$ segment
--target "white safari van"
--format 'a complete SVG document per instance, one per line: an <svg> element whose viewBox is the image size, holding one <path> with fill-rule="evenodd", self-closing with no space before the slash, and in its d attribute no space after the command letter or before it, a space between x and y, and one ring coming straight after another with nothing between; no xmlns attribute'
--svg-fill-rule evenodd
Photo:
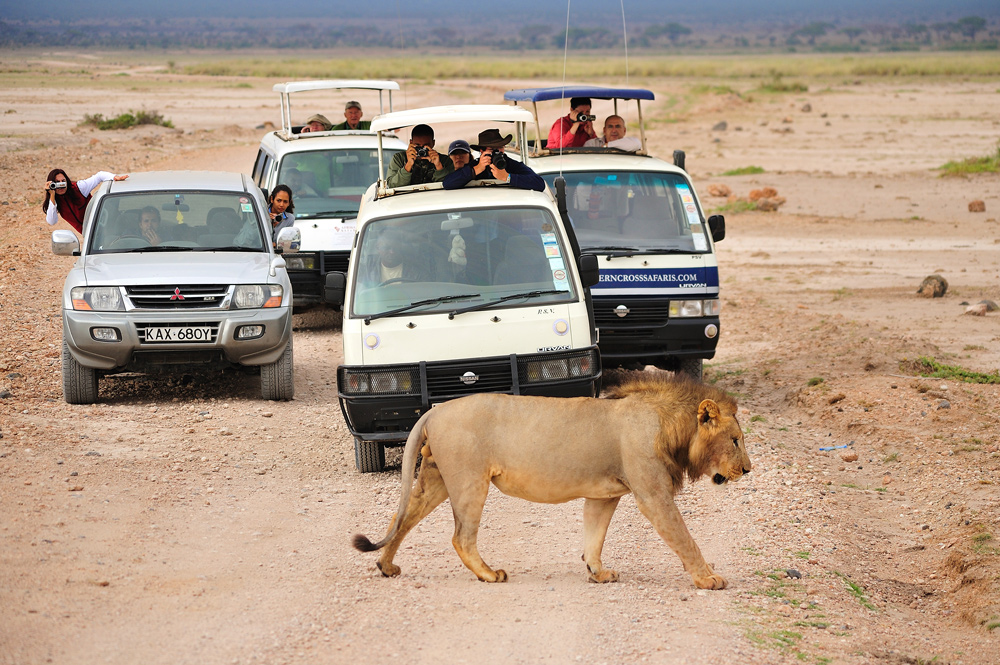
<svg viewBox="0 0 1000 665"><path fill-rule="evenodd" d="M638 126L638 140L626 150L608 147L548 149L543 139L526 145L521 154L532 157L532 166L552 187L559 178L564 179L566 206L582 252L600 256L600 280L592 292L603 365L636 368L652 365L702 378L703 360L713 358L720 334L719 274L714 244L725 237L725 219L720 215L706 216L684 165L684 152L674 151L674 165L648 155L640 101L653 99L652 91L641 89L619 89L590 86L569 86L552 88L513 90L505 93L505 99L532 106L537 137L548 136L538 122L537 102L558 101L561 115L575 96L614 102L606 109ZM635 101L635 116L619 109L619 101ZM592 125L600 137L607 114L597 115Z"/></svg>
<svg viewBox="0 0 1000 665"><path fill-rule="evenodd" d="M397 82L370 80L319 80L279 83L272 88L280 95L282 128L264 135L252 171L253 180L267 193L279 184L287 184L297 191L293 196L295 225L302 235L299 253L285 255L293 290L293 302L297 311L323 303L325 276L332 271L346 272L355 230L355 219L364 192L378 178L378 158L379 140L374 131L367 129L301 133L301 126L292 123L291 97L293 93L308 93L310 107L298 113L303 119L319 111L334 123L344 120L341 114L347 101L360 101L367 117L392 110L392 92L400 90ZM391 135L382 136L382 148L388 159L397 151L405 151L406 143ZM340 303L326 303L337 308Z"/></svg>
<svg viewBox="0 0 1000 665"><path fill-rule="evenodd" d="M327 276L331 300L343 299L343 339L345 363L337 369L339 398L345 419L355 438L356 464L363 473L383 469L385 444L401 444L419 416L440 402L479 392L557 396L595 396L599 391L601 367L587 289L598 277L596 257L579 257L551 193L518 189L495 180L474 180L463 188L445 190L440 182L389 188L386 183L387 153L380 152L380 181L366 192L358 217L356 239L348 274ZM442 135L444 123L470 123L479 130L513 125L519 141L532 114L524 109L501 105L428 107L375 117L371 128L379 133L426 123Z"/></svg>

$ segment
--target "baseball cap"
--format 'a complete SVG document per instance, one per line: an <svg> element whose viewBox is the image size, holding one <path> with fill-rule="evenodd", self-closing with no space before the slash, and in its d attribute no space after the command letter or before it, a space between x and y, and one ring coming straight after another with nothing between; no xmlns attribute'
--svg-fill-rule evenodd
<svg viewBox="0 0 1000 665"><path fill-rule="evenodd" d="M448 153L449 155L457 151L463 151L471 154L471 149L469 144L466 140L458 139L451 142L448 149Z"/></svg>
<svg viewBox="0 0 1000 665"><path fill-rule="evenodd" d="M359 102L355 101L351 100L353 101L348 101L345 106L345 111L348 109L352 108L356 108L360 110L362 108Z"/></svg>

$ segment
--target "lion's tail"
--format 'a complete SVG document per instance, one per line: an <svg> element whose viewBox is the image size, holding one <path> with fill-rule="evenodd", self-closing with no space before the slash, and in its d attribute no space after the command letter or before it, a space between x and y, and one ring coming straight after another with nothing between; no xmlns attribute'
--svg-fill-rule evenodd
<svg viewBox="0 0 1000 665"><path fill-rule="evenodd" d="M418 456L426 439L425 425L432 411L428 410L417 422L413 427L407 439L401 464L401 493L399 507L388 532L382 540L376 543L372 543L369 538L361 534L356 534L352 540L354 548L365 553L378 550L385 546L397 533L411 496Z"/></svg>

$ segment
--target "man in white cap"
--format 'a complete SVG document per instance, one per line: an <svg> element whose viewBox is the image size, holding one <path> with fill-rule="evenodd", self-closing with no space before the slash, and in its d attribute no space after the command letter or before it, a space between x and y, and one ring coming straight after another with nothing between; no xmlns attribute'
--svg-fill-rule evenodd
<svg viewBox="0 0 1000 665"><path fill-rule="evenodd" d="M461 139L457 139L450 144L448 150L448 154L451 158L454 165L455 171L467 165L471 158L471 149L468 142Z"/></svg>
<svg viewBox="0 0 1000 665"><path fill-rule="evenodd" d="M515 188L545 191L545 181L531 169L519 161L507 158L504 154L504 147L512 141L512 135L502 136L498 129L492 128L479 133L477 144L470 147L480 151L480 157L443 178L443 189L460 189L474 179L494 179L506 183Z"/></svg>
<svg viewBox="0 0 1000 665"><path fill-rule="evenodd" d="M332 127L332 123L322 114L314 114L308 118L304 126L301 128L300 133L319 132L329 131Z"/></svg>
<svg viewBox="0 0 1000 665"><path fill-rule="evenodd" d="M368 130L370 127L370 121L362 121L361 118L363 114L360 102L351 100L346 103L344 113L345 121L332 127L333 130Z"/></svg>

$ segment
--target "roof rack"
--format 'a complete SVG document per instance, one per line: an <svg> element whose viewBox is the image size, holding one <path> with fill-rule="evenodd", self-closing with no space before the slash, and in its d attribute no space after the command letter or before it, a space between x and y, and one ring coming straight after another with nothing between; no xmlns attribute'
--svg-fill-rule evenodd
<svg viewBox="0 0 1000 665"><path fill-rule="evenodd" d="M546 149L541 148L542 137L547 135L542 133L538 118L537 102L567 99L575 97L588 97L593 99L614 100L614 113L618 115L618 100L628 101L634 100L637 104L641 149L634 154L648 154L641 105L642 100L650 101L654 99L654 93L648 89L632 88L616 88L576 84L553 87L517 89L508 91L504 95L504 99L514 102L515 106L520 102L531 102L537 139L532 146L526 143L526 148L533 147L533 155L552 154Z"/></svg>
<svg viewBox="0 0 1000 665"><path fill-rule="evenodd" d="M272 90L279 93L282 122L282 131L285 138L301 138L301 135L293 133L292 128L290 102L290 95L295 92L329 90L346 90L350 89L367 90L377 90L379 94L379 114L385 113L383 93L387 92L389 112L392 112L392 91L400 90L398 82L387 80L361 80L335 79L333 80L316 80L298 81L275 84ZM315 135L327 135L329 132L320 132Z"/></svg>

